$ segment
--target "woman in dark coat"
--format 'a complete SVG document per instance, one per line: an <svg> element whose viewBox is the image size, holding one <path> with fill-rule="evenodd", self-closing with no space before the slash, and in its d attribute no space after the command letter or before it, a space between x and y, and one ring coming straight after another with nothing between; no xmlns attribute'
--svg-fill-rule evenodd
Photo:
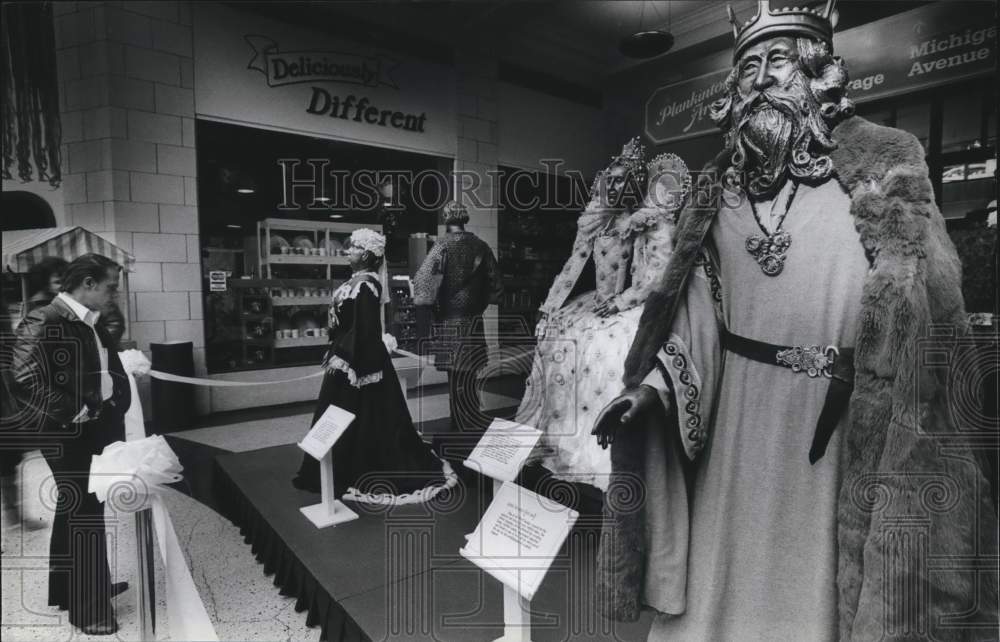
<svg viewBox="0 0 1000 642"><path fill-rule="evenodd" d="M333 460L335 495L346 499L376 503L408 503L428 500L441 490L454 485L456 478L449 465L439 459L422 440L412 422L404 395L383 338L381 319L382 285L378 273L384 258L385 238L373 230L363 229L354 232L347 250L353 271L352 277L335 291L330 308L330 346L322 364L326 371L312 423L316 423L331 404L355 414L355 420L333 447ZM319 492L319 469L317 460L306 454L293 484L298 488Z"/></svg>

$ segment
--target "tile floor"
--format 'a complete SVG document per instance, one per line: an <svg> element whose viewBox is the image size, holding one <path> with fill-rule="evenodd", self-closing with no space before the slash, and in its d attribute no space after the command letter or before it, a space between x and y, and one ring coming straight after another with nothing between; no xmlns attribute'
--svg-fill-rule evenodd
<svg viewBox="0 0 1000 642"><path fill-rule="evenodd" d="M168 488L163 496L189 566L194 569L193 578L220 640L287 640L316 642L320 635L320 629L305 627L306 613L295 613L293 598L282 597L254 558L236 527L215 512L190 497ZM37 489L42 488L50 474L43 458L29 456L23 465L24 491L22 501L26 515L44 524L43 528L32 530L12 522L11 516L5 510L2 521L2 545L3 549L2 594L3 623L0 633L5 641L90 640L67 622L67 614L47 605L47 556L52 510L39 500ZM110 512L107 516L114 552L109 554L115 581L130 581L130 588L116 599L115 606L120 629L116 638L102 637L93 639L139 640L134 526L130 515L116 515ZM163 581L164 573L157 555L156 560L157 590L157 640L170 640Z"/></svg>
<svg viewBox="0 0 1000 642"><path fill-rule="evenodd" d="M306 613L295 613L294 599L280 596L270 577L266 577L236 527L216 512L188 496L168 488L164 498L196 584L220 640L319 640L320 629L305 627ZM66 612L47 606L47 560L52 508L39 498L51 471L39 452L27 455L22 466L23 485L19 497L26 518L42 527L33 530L18 523L6 509L2 519L2 636L5 641L34 640L89 640L68 623ZM297 442L306 434L311 413L302 414L300 407L295 414L242 421L174 433L170 436L229 451L240 452ZM93 638L104 639L139 640L134 526L131 515L115 515L108 511L109 535L113 541L112 572L116 581L129 580L131 588L116 599L115 606L120 629L117 638ZM447 394L411 395L408 403L415 422L424 424L449 417ZM157 639L169 640L162 566L157 555ZM483 409L491 410L516 406L518 400L501 394L483 393Z"/></svg>

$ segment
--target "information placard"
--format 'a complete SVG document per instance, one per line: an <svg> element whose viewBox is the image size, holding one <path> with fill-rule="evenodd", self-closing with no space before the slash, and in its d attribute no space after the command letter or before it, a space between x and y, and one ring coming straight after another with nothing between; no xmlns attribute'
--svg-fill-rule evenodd
<svg viewBox="0 0 1000 642"><path fill-rule="evenodd" d="M526 599L531 601L578 516L576 511L509 482L505 482L497 492L474 532L467 539L466 545L459 551L463 556Z"/></svg>
<svg viewBox="0 0 1000 642"><path fill-rule="evenodd" d="M467 467L499 481L509 482L516 478L526 459L534 448L543 432L530 426L502 419L495 419L463 464Z"/></svg>
<svg viewBox="0 0 1000 642"><path fill-rule="evenodd" d="M298 445L303 450L318 460L323 458L354 420L355 415L343 409L331 404L309 432Z"/></svg>
<svg viewBox="0 0 1000 642"><path fill-rule="evenodd" d="M219 291L227 291L228 287L227 282L227 273L224 271L218 271L214 270L209 272L209 279L210 291L214 292Z"/></svg>

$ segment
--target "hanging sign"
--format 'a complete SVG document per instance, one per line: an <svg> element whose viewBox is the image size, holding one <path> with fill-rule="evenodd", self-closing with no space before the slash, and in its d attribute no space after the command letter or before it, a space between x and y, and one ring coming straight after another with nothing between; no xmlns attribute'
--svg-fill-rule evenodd
<svg viewBox="0 0 1000 642"><path fill-rule="evenodd" d="M834 35L834 52L845 59L850 77L847 96L860 103L952 82L988 72L995 68L996 48L996 29L992 3L963 3L963 11L957 11L947 3L935 3ZM646 101L644 119L646 135L657 144L699 136L719 131L708 116L709 105L726 91L726 81L731 65L717 70L656 89Z"/></svg>
<svg viewBox="0 0 1000 642"><path fill-rule="evenodd" d="M398 61L379 55L367 56L327 50L301 50L280 52L279 43L265 35L247 34L244 39L251 49L251 59L246 67L263 73L268 86L273 87L298 83L330 82L361 85L371 87L384 86L399 89L390 72L398 66Z"/></svg>
<svg viewBox="0 0 1000 642"><path fill-rule="evenodd" d="M246 11L235 10L220 3L197 3L194 27L195 47L194 73L195 113L199 117L425 153L453 156L456 124L454 101L454 69L404 55L388 55L377 47L347 40L305 27L280 22Z"/></svg>
<svg viewBox="0 0 1000 642"><path fill-rule="evenodd" d="M946 3L936 3L915 10L887 18L870 25L849 30L834 40L836 52L846 59L851 80L847 95L858 103L952 82L995 69L996 45L996 28L993 3L963 3L960 11Z"/></svg>
<svg viewBox="0 0 1000 642"><path fill-rule="evenodd" d="M726 80L730 70L724 69L656 89L646 103L646 111L645 115L646 133L655 143L660 143L694 137L718 130L708 115L708 107L724 93Z"/></svg>

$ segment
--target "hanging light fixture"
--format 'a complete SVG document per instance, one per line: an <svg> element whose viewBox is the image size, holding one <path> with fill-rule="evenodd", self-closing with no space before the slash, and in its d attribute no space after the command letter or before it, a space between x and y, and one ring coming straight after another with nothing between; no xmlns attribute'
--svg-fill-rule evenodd
<svg viewBox="0 0 1000 642"><path fill-rule="evenodd" d="M629 58L644 59L662 55L671 49L675 40L669 30L670 22L669 14L670 10L670 5L668 0L668 14L667 29L643 30L643 23L645 2L643 2L640 14L639 27L637 31L621 39L618 46L620 53Z"/></svg>
<svg viewBox="0 0 1000 642"><path fill-rule="evenodd" d="M256 190L253 179L247 173L241 173L236 183L236 189L237 193L244 195L254 194Z"/></svg>

